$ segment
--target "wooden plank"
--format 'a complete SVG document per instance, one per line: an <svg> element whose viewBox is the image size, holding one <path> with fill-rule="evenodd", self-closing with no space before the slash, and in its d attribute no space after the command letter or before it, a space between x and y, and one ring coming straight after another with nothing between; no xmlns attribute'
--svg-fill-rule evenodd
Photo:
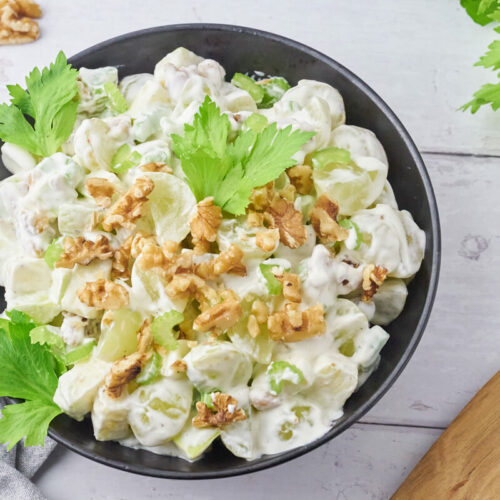
<svg viewBox="0 0 500 500"><path fill-rule="evenodd" d="M143 477L112 469L90 461L60 447L35 478L35 482L46 496L52 500L66 500L70 490L72 500L158 499L190 500L194 498L226 499L235 496L241 500L253 500L257 498L283 500L299 498L313 498L317 500L370 500L388 498L438 435L440 431L428 429L412 429L367 425L355 425L336 439L303 457L273 469L235 478L198 481L172 481Z"/></svg>
<svg viewBox="0 0 500 500"><path fill-rule="evenodd" d="M493 30L475 25L466 15L457 0L440 1L430 0L376 0L357 2L310 0L307 4L307 23L304 17L304 9L286 0L241 0L236 7L231 0L216 0L209 2L177 2L149 1L147 8L132 0L97 0L62 2L55 0L44 0L44 16L41 22L42 36L35 44L3 47L0 52L0 83L21 81L32 66L46 64L53 59L60 48L72 54L102 40L134 30L156 25L189 22L218 22L245 25L279 33L312 46L335 58L360 76L382 96L400 117L422 150L490 154L500 154L498 136L500 113L485 110L474 116L456 111L482 83L496 80L494 73L471 67L495 36ZM0 101L7 98L6 90L0 90Z"/></svg>
<svg viewBox="0 0 500 500"><path fill-rule="evenodd" d="M459 415L425 455L394 495L391 500L399 500L436 498L442 500L465 500L469 499L494 500L500 498L500 476L498 468L500 463L500 415L498 403L498 397L500 393L500 370L478 393L467 405Z"/></svg>
<svg viewBox="0 0 500 500"><path fill-rule="evenodd" d="M498 197L495 187L500 185L500 165L497 159L427 155L425 159L434 185L440 211L443 243L441 273L438 292L432 316L419 347L400 378L374 409L365 416L365 421L446 427L479 389L500 367L500 349L498 293L500 289L500 227L498 223Z"/></svg>

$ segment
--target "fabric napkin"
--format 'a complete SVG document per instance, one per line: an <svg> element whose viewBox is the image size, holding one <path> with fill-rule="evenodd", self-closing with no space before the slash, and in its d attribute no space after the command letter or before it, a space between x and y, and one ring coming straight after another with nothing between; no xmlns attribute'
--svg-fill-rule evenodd
<svg viewBox="0 0 500 500"><path fill-rule="evenodd" d="M7 453L5 445L0 445L0 500L46 500L39 490L30 480L50 454L57 444L51 439L46 437L44 447L25 447L21 443L16 446ZM6 403L5 399L0 397L0 410Z"/></svg>

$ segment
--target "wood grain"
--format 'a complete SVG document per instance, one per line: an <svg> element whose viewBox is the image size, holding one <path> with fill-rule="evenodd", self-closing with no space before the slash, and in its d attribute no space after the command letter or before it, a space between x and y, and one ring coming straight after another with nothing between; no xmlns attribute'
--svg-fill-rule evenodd
<svg viewBox="0 0 500 500"><path fill-rule="evenodd" d="M430 449L390 500L495 500L500 498L500 408L499 404L500 386L500 370L477 394Z"/></svg>

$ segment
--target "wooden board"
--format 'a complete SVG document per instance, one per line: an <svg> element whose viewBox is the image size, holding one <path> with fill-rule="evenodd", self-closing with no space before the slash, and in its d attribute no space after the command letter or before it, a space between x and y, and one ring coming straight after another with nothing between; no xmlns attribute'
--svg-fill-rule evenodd
<svg viewBox="0 0 500 500"><path fill-rule="evenodd" d="M391 500L425 500L429 499L444 500L497 500L500 496L500 370L478 393L469 403L430 449L393 496Z"/></svg>

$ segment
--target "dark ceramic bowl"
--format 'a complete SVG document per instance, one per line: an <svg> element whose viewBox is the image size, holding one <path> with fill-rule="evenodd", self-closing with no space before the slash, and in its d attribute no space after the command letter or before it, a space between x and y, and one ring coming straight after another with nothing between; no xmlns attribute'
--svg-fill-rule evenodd
<svg viewBox="0 0 500 500"><path fill-rule="evenodd" d="M267 74L284 76L292 84L304 78L327 82L339 90L345 102L347 122L374 131L385 148L389 161L389 178L400 207L410 211L418 225L425 231L427 240L424 259L421 269L409 286L409 293L404 312L386 329L392 336L383 350L380 365L367 381L346 403L343 417L322 437L304 446L274 456L265 456L250 462L235 457L217 442L199 461L192 463L180 459L127 448L113 442L99 442L94 439L90 420L79 423L61 414L50 426L49 435L72 450L95 461L124 470L151 476L184 479L201 479L231 476L253 472L280 464L309 452L340 434L366 413L394 383L416 348L429 317L437 286L440 261L440 231L437 206L429 177L421 157L408 133L395 115L376 93L355 75L335 61L311 48L280 36L248 28L211 24L187 24L153 28L127 34L96 45L72 57L69 61L77 68L84 66L92 68L109 65L118 66L121 77L135 73L152 72L155 64L167 53L181 45L207 58L213 58L222 64L228 74L260 70Z"/></svg>

